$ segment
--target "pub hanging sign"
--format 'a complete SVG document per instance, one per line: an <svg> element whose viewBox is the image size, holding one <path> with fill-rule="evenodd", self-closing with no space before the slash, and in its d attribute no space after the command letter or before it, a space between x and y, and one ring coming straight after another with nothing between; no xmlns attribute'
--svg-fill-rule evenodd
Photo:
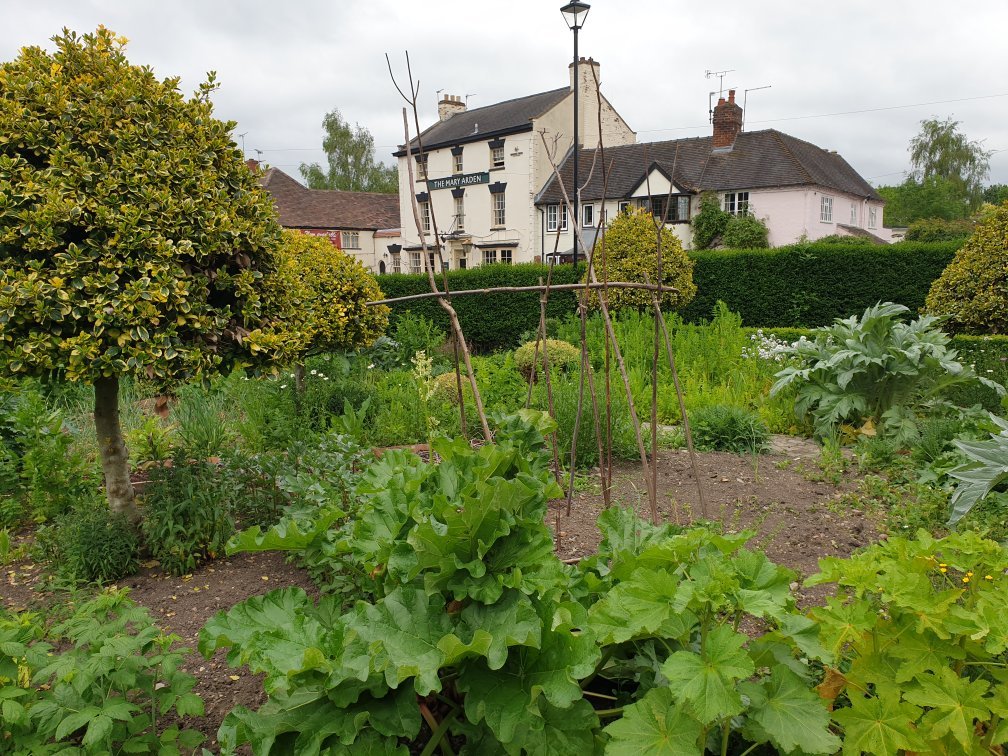
<svg viewBox="0 0 1008 756"><path fill-rule="evenodd" d="M479 172L475 173L463 174L444 178L432 179L427 179L427 186L429 190L452 189L473 185L485 184L489 183L489 172Z"/></svg>

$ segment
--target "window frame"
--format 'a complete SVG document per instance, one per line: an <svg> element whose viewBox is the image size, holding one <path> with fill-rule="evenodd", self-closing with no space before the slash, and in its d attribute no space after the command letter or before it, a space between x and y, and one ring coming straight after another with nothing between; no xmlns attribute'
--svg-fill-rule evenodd
<svg viewBox="0 0 1008 756"><path fill-rule="evenodd" d="M417 180L426 180L428 177L428 164L429 154L424 154L423 156L417 155L416 158Z"/></svg>
<svg viewBox="0 0 1008 756"><path fill-rule="evenodd" d="M401 273L402 269L401 266L401 252L391 252L392 268L392 273Z"/></svg>
<svg viewBox="0 0 1008 756"><path fill-rule="evenodd" d="M506 207L505 192L501 191L492 193L491 214L491 228L502 228L506 226Z"/></svg>
<svg viewBox="0 0 1008 756"><path fill-rule="evenodd" d="M484 248L482 251L482 265L491 265L497 263L497 248Z"/></svg>
<svg viewBox="0 0 1008 756"><path fill-rule="evenodd" d="M506 247L500 249L500 264L513 265L513 249Z"/></svg>
<svg viewBox="0 0 1008 756"><path fill-rule="evenodd" d="M869 210L868 229L877 229L878 223L878 208L873 206L869 206Z"/></svg>
<svg viewBox="0 0 1008 756"><path fill-rule="evenodd" d="M341 248L347 250L345 249L357 250L361 249L360 244L360 231L341 231Z"/></svg>
<svg viewBox="0 0 1008 756"><path fill-rule="evenodd" d="M560 206L556 204L549 204L546 209L546 231L551 233L559 231L559 217L560 213L559 208Z"/></svg>
<svg viewBox="0 0 1008 756"><path fill-rule="evenodd" d="M460 196L458 197L454 197L454 204L455 230L459 232L465 232L465 221L464 196Z"/></svg>
<svg viewBox="0 0 1008 756"><path fill-rule="evenodd" d="M491 147L490 164L491 169L503 169L505 166L505 157L504 146L502 145L498 147ZM498 158L498 153L499 155L499 161Z"/></svg>
<svg viewBox="0 0 1008 756"><path fill-rule="evenodd" d="M423 272L421 265L421 251L410 251L410 264L411 272L415 274Z"/></svg>
<svg viewBox="0 0 1008 756"><path fill-rule="evenodd" d="M834 198L829 195L820 195L820 222L825 223L833 223L833 214Z"/></svg>
<svg viewBox="0 0 1008 756"><path fill-rule="evenodd" d="M581 205L581 220L582 228L595 228L595 208L594 203L586 203Z"/></svg>
<svg viewBox="0 0 1008 756"><path fill-rule="evenodd" d="M850 207L850 225L858 228L858 213L857 211L858 203L854 202L851 202Z"/></svg>
<svg viewBox="0 0 1008 756"><path fill-rule="evenodd" d="M432 225L430 200L423 200L418 202L421 220L422 233L426 234L432 233Z"/></svg>
<svg viewBox="0 0 1008 756"><path fill-rule="evenodd" d="M723 196L723 210L732 215L739 217L743 217L748 215L750 211L750 195L749 191L738 191L736 192L725 192Z"/></svg>
<svg viewBox="0 0 1008 756"><path fill-rule="evenodd" d="M464 172L463 167L463 156L461 152L453 155L453 172L456 174L460 174Z"/></svg>

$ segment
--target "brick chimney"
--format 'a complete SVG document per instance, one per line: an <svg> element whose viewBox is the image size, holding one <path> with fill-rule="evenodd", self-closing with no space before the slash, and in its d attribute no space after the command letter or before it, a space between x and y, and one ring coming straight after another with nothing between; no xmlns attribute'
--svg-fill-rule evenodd
<svg viewBox="0 0 1008 756"><path fill-rule="evenodd" d="M438 104L439 121L445 121L454 115L466 111L466 105L461 96L446 94Z"/></svg>
<svg viewBox="0 0 1008 756"><path fill-rule="evenodd" d="M741 107L735 103L735 89L730 89L727 101L721 96L713 112L713 145L714 149L723 148L731 149L742 126L743 112Z"/></svg>
<svg viewBox="0 0 1008 756"><path fill-rule="evenodd" d="M582 94L590 90L594 96L595 81L597 78L601 84L600 71L600 64L590 57L586 58L582 56L579 59L578 67L579 73L579 82ZM574 84L574 63L568 64L569 72L569 87L573 92ZM591 72L594 68L594 74Z"/></svg>

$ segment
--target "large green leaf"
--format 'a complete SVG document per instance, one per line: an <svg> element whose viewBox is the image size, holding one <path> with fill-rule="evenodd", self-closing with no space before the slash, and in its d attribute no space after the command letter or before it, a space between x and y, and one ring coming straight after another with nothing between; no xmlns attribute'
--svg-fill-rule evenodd
<svg viewBox="0 0 1008 756"><path fill-rule="evenodd" d="M802 679L785 667L775 666L771 671L770 677L760 682L745 682L740 685L740 691L750 699L748 714L751 732L757 730L760 737L751 738L757 742L769 740L782 752L798 751L811 754L833 754L840 746L840 741L829 729L830 718L823 701Z"/></svg>
<svg viewBox="0 0 1008 756"><path fill-rule="evenodd" d="M318 516L309 526L287 518L263 532L258 526L247 528L232 536L226 547L228 554L268 551L294 551L303 550L329 531L332 525L347 514L336 507L328 507L319 511Z"/></svg>
<svg viewBox="0 0 1008 756"><path fill-rule="evenodd" d="M326 628L318 620L315 606L302 589L288 586L263 595L250 598L211 618L200 632L199 651L208 658L219 648L228 648L228 662L233 666L247 664L254 673L266 673L265 687L270 692L285 689L291 676L309 670L329 671L342 649L342 630L340 626ZM323 602L335 599L323 598Z"/></svg>
<svg viewBox="0 0 1008 756"><path fill-rule="evenodd" d="M413 678L416 692L423 696L442 689L438 673L447 659L440 647L441 640L452 631L452 623L447 613L445 598L440 594L429 595L419 589L408 586L401 586L374 604L359 602L354 613L347 616L347 626L354 631L368 647L372 668L376 673L383 674L389 687L396 688L405 680Z"/></svg>
<svg viewBox="0 0 1008 756"><path fill-rule="evenodd" d="M917 676L915 685L905 691L904 698L909 702L930 709L923 719L921 729L922 735L929 740L936 740L950 732L964 748L968 748L974 737L974 720L986 721L990 713L990 704L984 697L990 684L983 680L971 680L961 677L952 670L946 667L939 670L937 674L925 673Z"/></svg>
<svg viewBox="0 0 1008 756"><path fill-rule="evenodd" d="M662 668L677 702L688 702L702 723L708 724L717 720L736 715L742 711L743 704L737 689L737 683L754 672L753 662L743 648L748 638L726 626L719 626L709 631L700 654L689 651L677 651L668 658Z"/></svg>
<svg viewBox="0 0 1008 756"><path fill-rule="evenodd" d="M704 727L682 707L676 704L671 689L660 687L651 690L639 701L624 708L622 717L604 729L611 738L605 749L606 756L699 756L704 752L699 743Z"/></svg>
<svg viewBox="0 0 1008 756"><path fill-rule="evenodd" d="M477 723L484 720L499 740L504 744L511 743L519 727L535 726L526 721L531 717L541 719L537 701L542 696L550 704L561 709L568 709L583 695L577 682L593 672L600 655L592 638L567 632L551 632L543 635L541 649L519 646L511 648L507 661L501 669L493 671L483 661L477 660L463 664L456 684L465 694L465 712L470 721Z"/></svg>
<svg viewBox="0 0 1008 756"><path fill-rule="evenodd" d="M638 569L630 579L620 582L589 609L589 626L603 644L622 643L632 639L653 636L660 631L662 636L669 638L683 638L697 622L696 615L685 609L677 610L674 605L681 578L664 570Z"/></svg>
<svg viewBox="0 0 1008 756"><path fill-rule="evenodd" d="M463 609L452 634L445 635L438 644L445 657L445 664L454 665L463 659L478 656L485 657L490 670L499 669L506 661L509 647L519 645L539 647L542 629L542 622L529 598L515 590L509 590L496 604L486 605L472 602Z"/></svg>
<svg viewBox="0 0 1008 756"><path fill-rule="evenodd" d="M519 728L513 740L507 747L508 753L528 756L589 756L596 752L595 735L599 722L592 706L583 698L567 708L559 708L539 699L540 718L528 717L524 727Z"/></svg>
<svg viewBox="0 0 1008 756"><path fill-rule="evenodd" d="M347 706L339 706L329 699L323 686L304 686L291 694L274 696L256 712L239 706L227 715L218 733L218 739L224 752L232 752L236 747L246 744L250 745L254 756L293 754L300 756L314 756L333 747L350 747L352 753L360 740L363 752L377 741L395 747L395 737L415 738L420 729L420 716L413 693L406 688L377 699L366 697L357 703Z"/></svg>
<svg viewBox="0 0 1008 756"><path fill-rule="evenodd" d="M897 756L903 749L917 751L926 750L926 744L915 729L915 723L921 713L920 709L912 704L900 701L897 694L889 694L878 697L866 697L853 694L850 699L851 706L833 711L832 719L844 728L843 739L843 752L845 756L860 756L863 752L879 756Z"/></svg>

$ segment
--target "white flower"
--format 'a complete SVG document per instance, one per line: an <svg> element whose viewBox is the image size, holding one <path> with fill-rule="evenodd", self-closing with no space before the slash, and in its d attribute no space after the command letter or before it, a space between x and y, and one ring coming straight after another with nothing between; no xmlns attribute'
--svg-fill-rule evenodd
<svg viewBox="0 0 1008 756"><path fill-rule="evenodd" d="M315 369L314 369L310 371L310 374L314 376L318 375L318 371Z"/></svg>
<svg viewBox="0 0 1008 756"><path fill-rule="evenodd" d="M374 363L370 363L369 362L368 367L369 370L374 368L375 367Z"/></svg>
<svg viewBox="0 0 1008 756"><path fill-rule="evenodd" d="M280 387L281 389L285 389L287 387L286 384L281 384Z"/></svg>

